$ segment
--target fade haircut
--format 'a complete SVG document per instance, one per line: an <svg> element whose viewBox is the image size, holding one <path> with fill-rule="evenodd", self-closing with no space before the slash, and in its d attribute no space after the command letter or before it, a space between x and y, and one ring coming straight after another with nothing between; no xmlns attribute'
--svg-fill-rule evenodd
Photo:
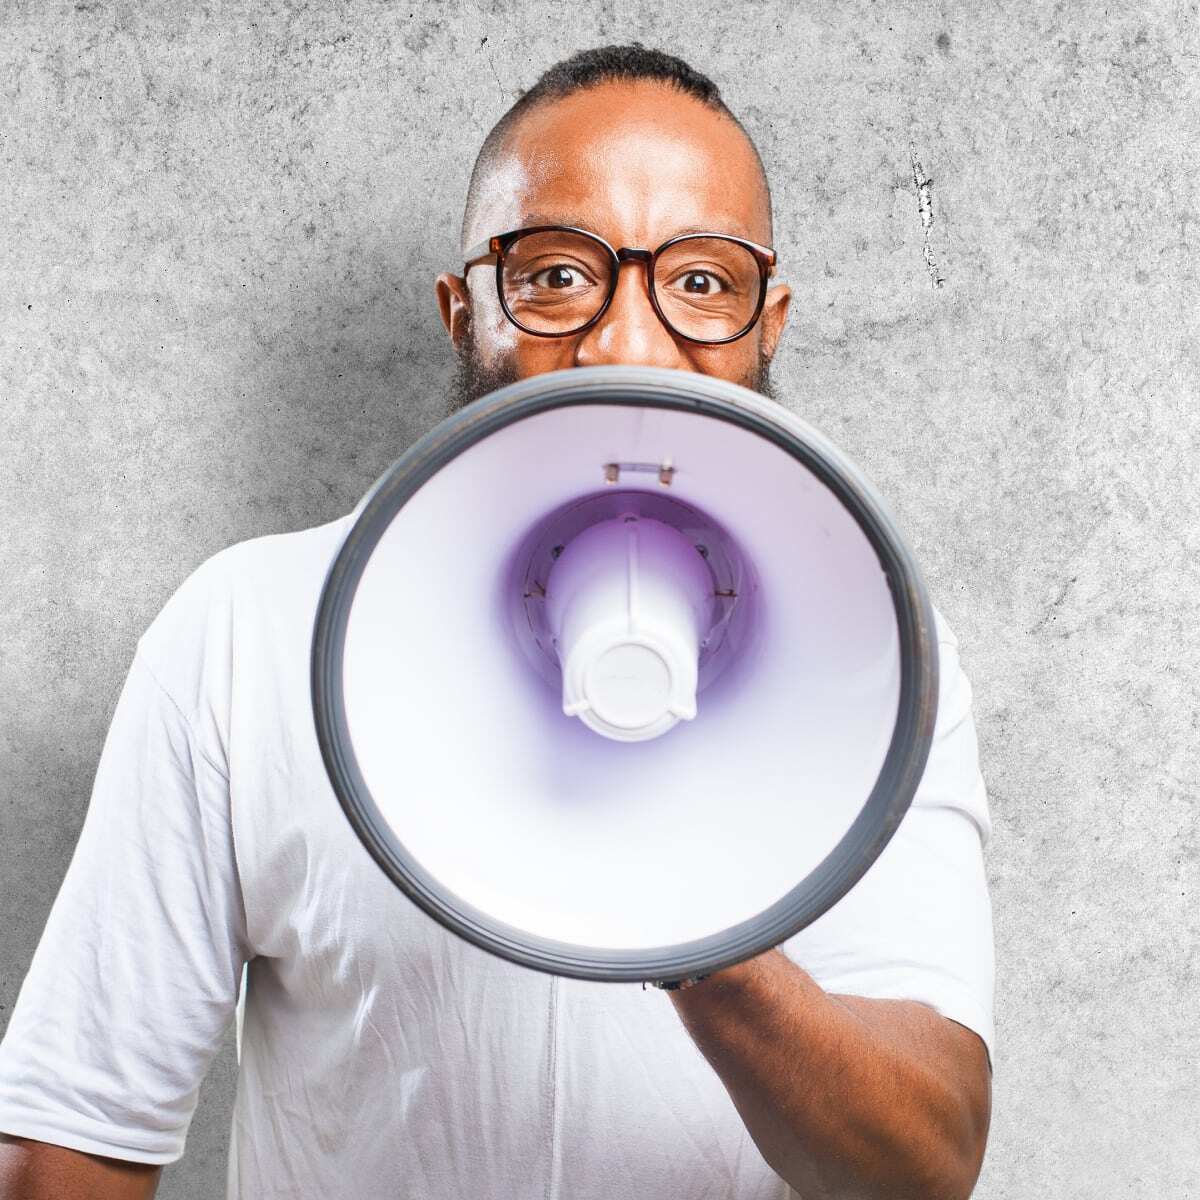
<svg viewBox="0 0 1200 1200"><path fill-rule="evenodd" d="M609 45L582 51L551 66L528 90L524 91L494 126L485 139L473 167L464 208L461 237L464 246L474 224L483 182L498 157L505 138L526 112L541 103L557 100L609 81L649 81L673 87L729 118L745 135L758 163L767 204L768 230L771 226L771 197L765 170L757 148L742 124L725 104L715 83L679 58L637 43L622 45Z"/></svg>

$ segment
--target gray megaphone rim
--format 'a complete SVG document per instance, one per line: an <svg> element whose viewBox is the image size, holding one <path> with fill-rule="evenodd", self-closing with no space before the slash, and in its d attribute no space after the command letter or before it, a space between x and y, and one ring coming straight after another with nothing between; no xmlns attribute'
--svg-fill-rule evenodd
<svg viewBox="0 0 1200 1200"><path fill-rule="evenodd" d="M359 838L386 875L419 907L449 930L486 951L531 968L563 976L602 981L675 981L705 974L752 957L782 943L826 912L854 886L881 853L911 804L929 755L937 709L938 685L937 643L932 609L914 559L879 495L850 460L819 432L775 402L735 384L706 375L658 368L614 366L570 369L539 375L496 390L442 421L407 450L372 487L327 574L315 618L311 663L311 689L318 744L337 799ZM881 771L866 803L829 855L786 895L757 916L713 935L670 946L626 950L566 944L498 921L446 889L411 856L381 814L359 770L347 721L342 674L346 630L356 588L373 550L397 513L425 482L466 449L511 424L552 409L583 404L654 407L709 416L757 434L792 455L830 488L857 522L877 554L892 595L899 635L901 672L897 720Z"/></svg>

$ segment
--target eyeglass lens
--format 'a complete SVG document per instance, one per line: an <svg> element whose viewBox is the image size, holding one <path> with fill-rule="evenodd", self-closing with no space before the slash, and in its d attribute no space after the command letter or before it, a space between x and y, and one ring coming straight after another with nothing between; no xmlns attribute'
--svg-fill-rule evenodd
<svg viewBox="0 0 1200 1200"><path fill-rule="evenodd" d="M582 234L555 230L522 235L509 246L503 261L502 284L506 306L518 323L533 332L565 335L587 324L600 310L609 292L615 262L604 245ZM668 324L685 337L716 342L743 332L758 308L761 276L757 259L746 247L719 237L695 237L675 243L663 251L655 261L653 285L660 310Z"/></svg>

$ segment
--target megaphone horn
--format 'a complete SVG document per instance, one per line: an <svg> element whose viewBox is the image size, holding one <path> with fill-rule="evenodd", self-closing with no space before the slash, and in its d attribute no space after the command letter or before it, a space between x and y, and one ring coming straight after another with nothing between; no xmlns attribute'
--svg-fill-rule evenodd
<svg viewBox="0 0 1200 1200"><path fill-rule="evenodd" d="M468 405L410 447L363 500L326 580L314 626L311 679L317 736L336 797L364 845L395 884L442 925L484 949L531 968L594 981L679 980L706 974L780 944L829 909L867 870L899 824L924 770L936 715L937 661L932 612L915 563L874 489L828 440L778 404L729 382L689 372L612 366L566 370L523 380Z"/></svg>

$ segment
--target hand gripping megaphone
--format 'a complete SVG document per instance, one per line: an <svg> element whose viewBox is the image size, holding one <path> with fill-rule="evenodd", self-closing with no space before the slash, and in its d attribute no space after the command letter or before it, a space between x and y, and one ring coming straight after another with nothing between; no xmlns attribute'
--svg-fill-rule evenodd
<svg viewBox="0 0 1200 1200"><path fill-rule="evenodd" d="M711 376L652 368L603 366L543 374L498 390L450 416L411 447L367 494L329 571L315 620L310 678L318 741L335 795L360 839L390 880L432 917L473 944L529 968L587 980L669 982L699 977L777 946L828 910L858 881L886 844L909 806L928 757L938 702L936 638L931 607L914 560L873 487L829 441L773 400Z"/></svg>

